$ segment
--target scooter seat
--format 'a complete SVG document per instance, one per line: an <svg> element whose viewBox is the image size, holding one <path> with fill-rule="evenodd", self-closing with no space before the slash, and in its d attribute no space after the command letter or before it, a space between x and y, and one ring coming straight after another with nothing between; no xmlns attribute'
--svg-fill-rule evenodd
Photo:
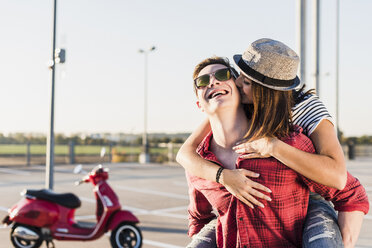
<svg viewBox="0 0 372 248"><path fill-rule="evenodd" d="M79 198L75 195L71 193L56 193L50 190L45 189L39 190L33 190L27 189L25 193L25 195L35 197L38 199L46 200L52 202L54 202L65 207L73 209L77 208L81 206L81 202Z"/></svg>

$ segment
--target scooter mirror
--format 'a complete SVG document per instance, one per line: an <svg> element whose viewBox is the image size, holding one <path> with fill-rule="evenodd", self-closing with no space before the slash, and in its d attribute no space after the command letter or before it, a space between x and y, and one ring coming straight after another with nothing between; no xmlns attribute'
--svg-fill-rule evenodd
<svg viewBox="0 0 372 248"><path fill-rule="evenodd" d="M82 169L82 164L80 164L76 166L75 167L73 171L74 174L80 174L82 172L83 168Z"/></svg>
<svg viewBox="0 0 372 248"><path fill-rule="evenodd" d="M105 155L106 151L105 147L102 147L101 149L100 156L102 159Z"/></svg>

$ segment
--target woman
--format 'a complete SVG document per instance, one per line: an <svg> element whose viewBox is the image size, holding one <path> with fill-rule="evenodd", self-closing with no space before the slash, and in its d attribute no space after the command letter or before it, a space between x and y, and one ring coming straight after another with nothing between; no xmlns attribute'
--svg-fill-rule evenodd
<svg viewBox="0 0 372 248"><path fill-rule="evenodd" d="M292 169L309 178L319 183L340 189L344 188L346 181L346 172L343 153L336 136L328 113L317 97L301 90L297 92L294 92L295 104L292 109L294 118L294 124L298 124L302 125L314 144L318 154L313 154L305 152L290 146L276 137L265 137L244 143L236 147L237 153L245 153L242 157L247 158L273 156ZM255 197L267 200L271 199L269 197L258 190L269 192L266 187L251 180L247 177L257 177L254 172L248 171L243 169L233 170L229 170L225 169L220 176L220 181L232 194L251 207L254 205L262 206L262 202L255 199ZM192 174L211 181L215 181L215 176L219 166L202 159L196 154L195 149L202 139L210 130L208 121L206 122L192 134L182 147L177 156L177 161L184 166L187 171ZM249 104L248 98L249 94L250 83L241 75L236 82L242 93L242 103ZM326 218L334 221L335 217L335 213L326 204L322 203L321 210L326 209ZM345 245L349 243L352 238L345 235L342 236ZM315 207L313 211L310 204L309 209L309 213L320 210L319 206ZM213 237L213 225L209 225L212 234L206 234L205 236ZM310 244L318 247L322 247L316 241ZM311 109L314 105L318 105L318 112ZM245 64L239 65L239 61L235 60L240 69L244 72L241 67ZM272 88L279 89L276 85L271 85ZM304 237L304 246L308 245ZM317 230L319 233L323 230ZM309 218L310 221L315 219ZM284 87L288 91L288 87ZM317 240L321 242L325 240Z"/></svg>

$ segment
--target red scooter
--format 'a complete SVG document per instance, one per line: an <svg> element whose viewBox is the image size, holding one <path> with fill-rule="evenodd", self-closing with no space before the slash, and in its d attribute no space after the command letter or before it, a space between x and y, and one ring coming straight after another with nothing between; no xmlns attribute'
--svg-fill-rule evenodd
<svg viewBox="0 0 372 248"><path fill-rule="evenodd" d="M105 233L111 230L111 234L110 241L113 248L139 248L142 244L142 233L136 225L139 221L130 211L122 210L117 196L106 181L108 178L108 169L99 165L92 170L89 174L83 177L79 184L91 182L95 187L93 188L97 204L96 215L97 223L82 222L73 220L75 211L81 204L79 198L72 193L58 194L46 189L40 190L25 190L24 197L14 206L9 210L9 214L4 218L3 223L9 225L13 223L10 236L12 244L17 248L36 248L40 247L43 241L54 248L53 239L60 240L74 240L84 241L98 239Z"/></svg>

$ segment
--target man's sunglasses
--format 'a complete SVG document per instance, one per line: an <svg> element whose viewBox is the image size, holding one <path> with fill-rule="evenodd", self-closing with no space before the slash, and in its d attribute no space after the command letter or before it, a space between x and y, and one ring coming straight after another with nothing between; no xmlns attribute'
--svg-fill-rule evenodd
<svg viewBox="0 0 372 248"><path fill-rule="evenodd" d="M200 89L201 88L208 86L210 82L211 76L213 76L219 81L226 81L232 78L232 73L233 73L231 68L225 68L217 70L215 72L197 77L194 81L196 88Z"/></svg>

